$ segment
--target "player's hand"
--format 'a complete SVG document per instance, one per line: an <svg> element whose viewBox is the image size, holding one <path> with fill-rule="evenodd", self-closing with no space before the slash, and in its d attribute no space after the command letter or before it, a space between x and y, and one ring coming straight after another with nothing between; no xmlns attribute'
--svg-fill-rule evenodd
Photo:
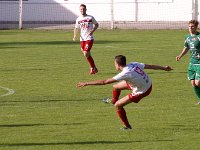
<svg viewBox="0 0 200 150"><path fill-rule="evenodd" d="M73 41L76 41L76 37L73 37Z"/></svg>
<svg viewBox="0 0 200 150"><path fill-rule="evenodd" d="M176 56L176 61L179 61L180 59L180 57L178 56Z"/></svg>
<svg viewBox="0 0 200 150"><path fill-rule="evenodd" d="M169 71L174 70L169 66L165 66L164 69L165 71Z"/></svg>
<svg viewBox="0 0 200 150"><path fill-rule="evenodd" d="M87 86L87 83L85 82L79 82L77 85L77 87L81 88L82 87Z"/></svg>

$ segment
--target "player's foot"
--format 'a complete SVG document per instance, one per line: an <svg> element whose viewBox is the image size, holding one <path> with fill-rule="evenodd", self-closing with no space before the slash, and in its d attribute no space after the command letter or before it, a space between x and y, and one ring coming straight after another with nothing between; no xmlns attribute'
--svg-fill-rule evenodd
<svg viewBox="0 0 200 150"><path fill-rule="evenodd" d="M90 74L93 75L91 74L96 74L98 71L99 70L95 67L90 69Z"/></svg>
<svg viewBox="0 0 200 150"><path fill-rule="evenodd" d="M125 126L119 129L124 130L131 130L132 128L130 125L129 126Z"/></svg>
<svg viewBox="0 0 200 150"><path fill-rule="evenodd" d="M113 99L111 100L112 99L105 97L107 98L103 98L102 101L102 102L107 103L112 103L113 105L118 101Z"/></svg>
<svg viewBox="0 0 200 150"><path fill-rule="evenodd" d="M103 98L102 102L107 103L111 103L111 100L108 98Z"/></svg>

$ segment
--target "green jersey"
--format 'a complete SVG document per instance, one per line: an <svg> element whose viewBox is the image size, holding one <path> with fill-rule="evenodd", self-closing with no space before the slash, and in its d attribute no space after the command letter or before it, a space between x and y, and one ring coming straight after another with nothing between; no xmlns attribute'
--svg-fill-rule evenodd
<svg viewBox="0 0 200 150"><path fill-rule="evenodd" d="M200 64L200 57L199 59L200 55L200 33L198 32L197 31L196 35L190 35L190 34L185 37L185 41L184 46L185 47L190 49L190 63L195 64Z"/></svg>

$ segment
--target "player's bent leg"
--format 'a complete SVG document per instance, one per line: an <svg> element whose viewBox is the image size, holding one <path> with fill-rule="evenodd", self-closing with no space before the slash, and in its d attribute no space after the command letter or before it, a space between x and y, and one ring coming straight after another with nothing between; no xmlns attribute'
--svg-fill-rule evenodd
<svg viewBox="0 0 200 150"><path fill-rule="evenodd" d="M134 102L137 103L144 97L149 95L150 94L152 90L152 85L145 93L141 94L136 94L132 93L126 96L119 100L115 103L116 110L118 114L118 115L123 123L124 123L124 127L125 125L124 129L130 129L132 128L128 121L128 119L126 115L126 113L123 107L130 103Z"/></svg>
<svg viewBox="0 0 200 150"><path fill-rule="evenodd" d="M130 100L128 95L124 97L117 101L115 104L116 109L120 109L127 105L128 104L133 102Z"/></svg>
<svg viewBox="0 0 200 150"><path fill-rule="evenodd" d="M127 85L126 81L121 81L113 85L113 88L116 89L122 90L129 89Z"/></svg>
<svg viewBox="0 0 200 150"><path fill-rule="evenodd" d="M118 83L113 85L113 89L112 93L113 97L112 99L112 103L115 104L119 98L121 91L122 90L128 89L127 84L125 81L120 81L122 82L118 82Z"/></svg>
<svg viewBox="0 0 200 150"><path fill-rule="evenodd" d="M122 127L123 130L132 129L131 125L129 123L128 118L127 118L125 109L122 107L130 103L132 102L130 101L128 96L126 96L124 97L115 103L116 111L119 117L124 125L123 129Z"/></svg>

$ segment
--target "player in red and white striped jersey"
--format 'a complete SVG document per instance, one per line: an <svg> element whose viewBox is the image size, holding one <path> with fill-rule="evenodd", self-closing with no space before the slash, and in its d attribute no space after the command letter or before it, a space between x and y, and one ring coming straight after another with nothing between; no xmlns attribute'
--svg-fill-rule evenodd
<svg viewBox="0 0 200 150"><path fill-rule="evenodd" d="M80 10L81 16L79 16L76 20L76 22L74 30L74 34L73 41L75 41L76 40L79 29L80 27L80 40L81 50L83 54L87 59L88 62L90 66L90 74L96 74L98 71L93 58L91 55L90 51L93 45L94 39L93 33L95 32L95 31L99 26L98 22L97 22L93 16L89 15L86 14L87 8L86 10L86 5L82 4L80 6Z"/></svg>

